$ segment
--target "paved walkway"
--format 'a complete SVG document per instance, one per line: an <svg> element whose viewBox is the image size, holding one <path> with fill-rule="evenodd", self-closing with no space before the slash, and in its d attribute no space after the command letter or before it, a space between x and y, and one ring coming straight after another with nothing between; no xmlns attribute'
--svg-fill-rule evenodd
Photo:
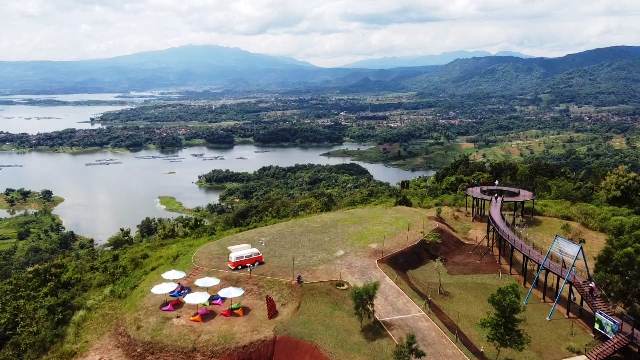
<svg viewBox="0 0 640 360"><path fill-rule="evenodd" d="M343 278L353 284L360 285L365 282L377 281L381 284L375 301L376 316L397 342L411 333L415 334L420 348L427 352L428 357L434 359L468 359L464 354L420 308L378 267L375 261L367 261L357 266L347 267L343 271Z"/></svg>

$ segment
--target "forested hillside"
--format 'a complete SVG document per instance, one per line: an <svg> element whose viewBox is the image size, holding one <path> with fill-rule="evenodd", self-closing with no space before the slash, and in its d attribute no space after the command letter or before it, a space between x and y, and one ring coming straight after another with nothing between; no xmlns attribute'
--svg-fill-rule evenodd
<svg viewBox="0 0 640 360"><path fill-rule="evenodd" d="M254 54L234 48L195 46L183 47L106 59L71 62L0 62L0 88L5 92L103 92L178 88L195 89L221 89L233 91L299 91L317 93L363 93L387 91L418 91L430 97L475 95L478 99L501 97L511 98L528 97L555 104L570 102L603 106L638 103L638 70L640 58L640 47L620 46L591 50L556 58L524 58L512 56L489 56L455 60L445 65L422 66L385 69L320 68L293 59Z"/></svg>

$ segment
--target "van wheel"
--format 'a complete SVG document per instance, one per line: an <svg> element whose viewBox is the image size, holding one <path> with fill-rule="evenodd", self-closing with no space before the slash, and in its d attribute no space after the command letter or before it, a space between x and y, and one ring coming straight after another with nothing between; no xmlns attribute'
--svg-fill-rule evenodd
<svg viewBox="0 0 640 360"><path fill-rule="evenodd" d="M242 265L238 265L235 269L236 270L240 270L242 267Z"/></svg>

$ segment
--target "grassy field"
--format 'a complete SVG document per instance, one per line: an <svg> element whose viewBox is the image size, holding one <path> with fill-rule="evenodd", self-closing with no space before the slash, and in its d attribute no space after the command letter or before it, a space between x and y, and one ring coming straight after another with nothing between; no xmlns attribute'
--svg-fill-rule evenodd
<svg viewBox="0 0 640 360"><path fill-rule="evenodd" d="M143 342L155 342L174 348L211 350L227 348L276 334L283 334L314 342L335 359L351 358L358 359L389 359L394 343L381 328L368 327L360 333L359 323L352 312L349 292L336 289L332 283L308 284L301 288L291 286L289 282L247 276L243 274L212 271L202 275L216 276L222 279L222 286L239 286L245 288L247 294L239 300L251 310L244 318L226 318L219 316L203 324L190 322L188 318L195 309L192 305L184 305L178 312L164 313L157 309L163 299L163 295L153 295L148 291L153 285L162 281L160 274L172 268L190 271L192 253L206 242L207 246L228 238L214 241L205 238L191 239L154 250L140 250L151 257L145 261L145 268L138 271L144 275L137 288L124 299L118 300L110 297L108 291L103 294L93 294L96 306L84 313L78 320L79 325L70 327L64 346L53 351L49 358L60 358L60 354L86 351L99 341L116 326L123 326L136 339ZM353 242L355 248L367 245L366 234L391 234L406 228L407 222L402 222L403 214L419 214L408 208L371 208L345 211L334 214L327 214L332 221L356 223L367 213L383 223L365 230L370 223L358 227L361 231L352 233L344 239ZM267 321L264 297L268 293L276 300L280 314L275 320ZM318 237L324 232L323 226L314 227ZM312 224L323 224L323 220L315 220ZM212 307L217 313L222 310L218 307ZM388 217L392 219L385 222L380 219ZM343 223L342 228L351 227ZM293 227L300 227L295 221ZM234 238L245 233L230 236ZM210 293L217 291L211 288Z"/></svg>
<svg viewBox="0 0 640 360"><path fill-rule="evenodd" d="M239 233L208 244L197 251L195 258L196 263L207 268L225 269L228 256L227 246L248 243L261 250L265 257L265 263L253 271L258 274L290 279L292 275L292 267L295 256L295 273L301 273L307 280L338 279L340 271L339 261L343 258L351 256L380 256L383 240L387 249L406 244L406 238L396 236L411 227L414 232L422 228L426 210L403 207L369 207L332 212L284 222ZM424 225L429 228L429 221Z"/></svg>
<svg viewBox="0 0 640 360"><path fill-rule="evenodd" d="M438 277L432 262L408 273L411 280L423 291L429 294L434 300L461 328L472 340L476 345L484 347L486 355L490 358L495 358L496 352L492 345L486 342L484 338L484 333L478 325L479 321L490 310L490 306L485 299L499 287L506 285L515 281L513 277L493 275L455 275L443 274L443 286L448 295L437 295ZM531 337L531 345L521 353L508 350L502 350L502 358L523 359L561 359L573 355L567 349L568 345L582 350L585 345L591 342L592 338L589 331L577 322L565 318L557 314L551 322L545 319L550 307L549 303L543 304L535 297L526 308L524 328ZM400 278L396 281L406 293L413 297L415 301L422 301L419 296L414 293ZM393 270L385 266L383 268L389 275L394 276ZM526 289L522 288L523 296Z"/></svg>
<svg viewBox="0 0 640 360"><path fill-rule="evenodd" d="M365 325L365 330L361 332L359 323L353 314L349 292L336 289L332 282L303 285L300 307L295 316L277 326L275 331L279 334L286 335L316 343L334 359L390 359L395 344L382 327L371 325Z"/></svg>
<svg viewBox="0 0 640 360"><path fill-rule="evenodd" d="M83 312L68 330L64 345L51 351L50 359L62 358L61 354L82 353L92 349L92 345L104 340L104 336L117 326L124 326L136 340L158 342L173 347L210 349L227 347L273 334L286 334L316 343L335 358L377 359L389 358L394 343L381 328L369 327L361 333L357 319L353 316L348 292L336 290L331 284L306 285L302 288L291 288L290 283L256 277L249 278L245 273L225 273L213 270L205 274L221 278L224 286L236 285L248 290L241 302L252 310L245 318L224 318L219 316L204 324L190 322L187 317L196 308L187 304L176 313L163 313L157 309L164 297L148 292L152 286L162 281L160 273L173 268L190 272L193 252L200 248L198 259L221 256L222 268L227 256L226 245L247 241L259 246L258 240L265 239L267 263L257 269L256 274L263 270L279 272L289 279L290 251L293 245L303 241L304 245L292 248L300 257L295 268L312 270L312 266L327 264L342 257L337 254L341 249L345 254L377 252L384 236L388 238L385 246L399 245L401 240L393 240L395 235L406 231L408 225L412 227L422 226L423 210L401 207L374 207L334 212L290 221L223 237L218 240L207 238L189 239L159 248L150 243L138 254L145 257L144 266L137 271L140 275L137 286L125 299L117 299L110 295L109 288L100 294L88 294L92 299L90 308ZM265 294L272 295L278 304L280 315L276 320L266 321ZM305 247L318 249L317 256L303 256L311 254Z"/></svg>
<svg viewBox="0 0 640 360"><path fill-rule="evenodd" d="M161 206L165 208L165 210L172 212L184 214L188 214L192 212L191 209L184 207L183 203L179 201L173 196L158 196L158 200Z"/></svg>
<svg viewBox="0 0 640 360"><path fill-rule="evenodd" d="M526 132L511 134L504 136L498 137L496 144L481 146L473 153L472 158L477 160L484 159L496 161L514 158L519 158L530 155L538 154L547 151L551 153L561 153L570 148L583 152L593 139L590 135L581 134L568 132L562 133L535 131L526 131Z"/></svg>

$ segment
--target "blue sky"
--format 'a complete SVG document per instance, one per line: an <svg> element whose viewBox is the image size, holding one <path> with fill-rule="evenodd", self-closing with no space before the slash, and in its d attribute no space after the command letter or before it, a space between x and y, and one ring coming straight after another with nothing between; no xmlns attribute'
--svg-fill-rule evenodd
<svg viewBox="0 0 640 360"><path fill-rule="evenodd" d="M105 57L190 44L212 44L240 47L254 52L290 56L324 66L341 65L369 57L425 55L457 50L517 51L537 56L556 56L592 48L614 45L640 45L640 0L595 1L591 0L432 0L410 1L268 0L137 0L3 0L0 4L0 60L56 59L61 60Z"/></svg>

